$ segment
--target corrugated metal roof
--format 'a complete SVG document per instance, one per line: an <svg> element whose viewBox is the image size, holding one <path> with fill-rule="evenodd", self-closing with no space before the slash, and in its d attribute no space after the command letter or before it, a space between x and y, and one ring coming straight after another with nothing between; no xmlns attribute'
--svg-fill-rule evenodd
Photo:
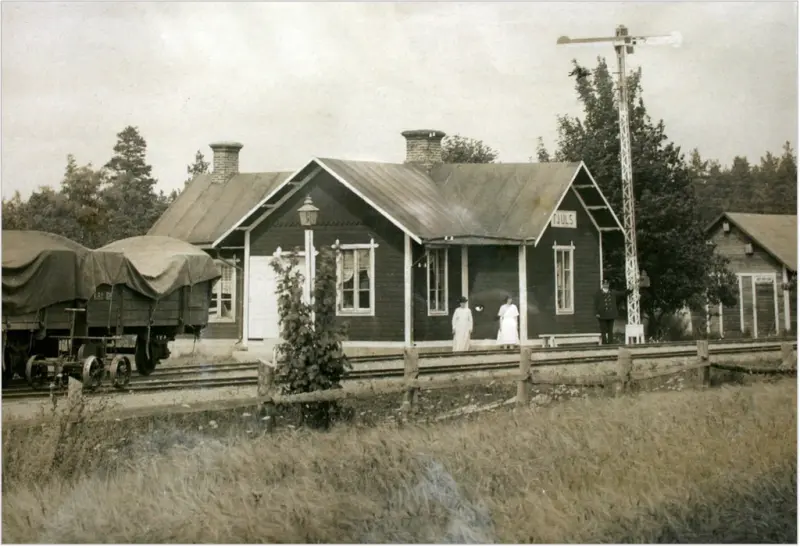
<svg viewBox="0 0 800 548"><path fill-rule="evenodd" d="M447 202L472 211L484 229L484 236L521 239L537 237L545 226L559 201L570 185L579 167L580 163L527 163L523 164L444 164L432 169L431 176L444 195Z"/></svg>
<svg viewBox="0 0 800 548"><path fill-rule="evenodd" d="M724 212L722 216L726 217L754 240L759 245L765 249L792 270L797 271L797 215L789 215L740 213Z"/></svg>
<svg viewBox="0 0 800 548"><path fill-rule="evenodd" d="M326 166L409 231L419 237L425 239L454 235L484 235L485 229L476 219L471 209L447 199L441 190L423 169L411 165L318 158L319 162Z"/></svg>
<svg viewBox="0 0 800 548"><path fill-rule="evenodd" d="M559 200L568 188L579 167L579 163L473 164L444 164L434 167L430 173L414 165L371 162L360 162L322 158L318 160L415 235L423 239L439 239L447 236L476 237L480 238L535 239L546 225Z"/></svg>
<svg viewBox="0 0 800 548"><path fill-rule="evenodd" d="M316 163L326 169L417 239L430 241L456 237L459 241L486 244L492 241L510 243L525 239L533 240L541 234L554 210L581 167L580 163L470 164L447 164L435 166L430 172L416 165L317 158L307 164L309 170ZM237 174L224 185L212 185L208 175L199 176L178 198L150 231L150 235L168 235L198 245L210 244L243 220L249 211L290 178L291 173ZM302 170L294 177L298 180L307 170Z"/></svg>
<svg viewBox="0 0 800 548"><path fill-rule="evenodd" d="M250 210L254 205L292 174L289 172L273 172L271 173L241 173L231 177L225 184L212 184L210 174L199 175L187 186L148 232L148 235L168 236L186 241L195 245L207 245L213 242Z"/></svg>

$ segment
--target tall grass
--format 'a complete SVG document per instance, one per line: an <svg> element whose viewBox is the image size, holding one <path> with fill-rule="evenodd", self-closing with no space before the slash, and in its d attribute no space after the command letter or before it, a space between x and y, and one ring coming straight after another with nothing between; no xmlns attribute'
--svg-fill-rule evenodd
<svg viewBox="0 0 800 548"><path fill-rule="evenodd" d="M796 383L788 379L776 383L685 392L651 393L615 399L576 400L546 408L499 412L472 420L431 425L362 429L340 426L327 433L300 431L270 435L173 431L133 438L117 424L93 425L78 439L45 434L57 428L3 431L3 542L293 543L426 542L604 543L609 542L797 542L796 478ZM55 442L71 458L53 460Z"/></svg>

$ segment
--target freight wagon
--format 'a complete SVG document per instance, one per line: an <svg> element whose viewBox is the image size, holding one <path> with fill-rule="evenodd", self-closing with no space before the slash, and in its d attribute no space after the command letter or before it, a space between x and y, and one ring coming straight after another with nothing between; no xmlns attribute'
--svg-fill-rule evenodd
<svg viewBox="0 0 800 548"><path fill-rule="evenodd" d="M70 375L79 379L90 389L109 379L118 389L127 386L133 367L128 356L133 354L136 369L142 376L152 373L160 361L169 356L168 344L179 334L198 334L208 323L211 288L220 275L219 267L206 252L183 241L163 236L141 236L118 241L94 251L61 236L37 231L3 231L2 292L3 382L7 383L17 374L36 387L50 380L64 383Z"/></svg>

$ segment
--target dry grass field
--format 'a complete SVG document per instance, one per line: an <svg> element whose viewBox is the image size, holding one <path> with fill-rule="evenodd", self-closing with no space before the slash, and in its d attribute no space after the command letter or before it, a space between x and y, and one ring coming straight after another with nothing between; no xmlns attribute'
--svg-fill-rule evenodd
<svg viewBox="0 0 800 548"><path fill-rule="evenodd" d="M61 422L37 428L3 428L2 541L12 543L207 543L512 542L516 543L797 542L796 426L797 388L795 379L701 390L655 392L617 398L579 398L524 410L504 409L473 418L423 425L338 426L326 433L287 428L272 435L261 433L255 416L243 426L203 428L163 416L146 427L132 428L117 422L78 425L72 434Z"/></svg>

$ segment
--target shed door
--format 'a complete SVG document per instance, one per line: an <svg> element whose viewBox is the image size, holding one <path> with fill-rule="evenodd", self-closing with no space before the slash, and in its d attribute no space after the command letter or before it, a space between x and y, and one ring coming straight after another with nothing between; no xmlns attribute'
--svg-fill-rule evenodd
<svg viewBox="0 0 800 548"><path fill-rule="evenodd" d="M272 256L251 256L249 272L248 335L249 339L280 339L280 318L278 312L277 276L270 263L275 258ZM304 257L299 257L298 268L301 273L304 269Z"/></svg>
<svg viewBox="0 0 800 548"><path fill-rule="evenodd" d="M755 336L766 337L777 333L775 299L776 297L774 279L767 277L759 277L754 277L755 284L755 291L756 331Z"/></svg>

